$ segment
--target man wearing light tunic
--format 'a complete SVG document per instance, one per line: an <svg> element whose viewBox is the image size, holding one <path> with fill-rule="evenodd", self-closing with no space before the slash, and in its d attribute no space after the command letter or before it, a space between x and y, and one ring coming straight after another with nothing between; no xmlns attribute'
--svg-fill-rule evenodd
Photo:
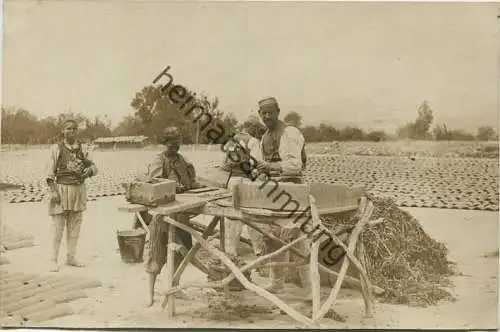
<svg viewBox="0 0 500 332"><path fill-rule="evenodd" d="M261 140L261 153L264 161L258 164L258 171L266 173L273 180L279 182L287 182L299 184L303 183L303 172L305 168L307 159L305 153L305 140L301 132L295 127L286 124L279 119L280 109L276 98L270 97L259 101L259 114L267 129ZM290 242L300 236L300 231L292 218L286 219L276 219L274 223L280 226L270 226L270 233L286 242ZM273 293L280 293L284 288L286 273L286 268L274 266L271 270L271 284L266 288ZM299 279L304 289L307 301L311 299L311 285L308 264L298 268ZM269 237L264 236L268 251L277 251L282 245L278 242L273 240ZM286 262L290 260L290 254L288 250L272 259L276 262ZM296 248L305 254L308 252L308 244L307 240L299 243Z"/></svg>

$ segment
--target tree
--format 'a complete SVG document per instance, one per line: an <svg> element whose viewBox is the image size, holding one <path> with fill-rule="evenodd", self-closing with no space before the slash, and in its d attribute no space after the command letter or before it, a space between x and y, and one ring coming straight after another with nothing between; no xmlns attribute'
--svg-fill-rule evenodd
<svg viewBox="0 0 500 332"><path fill-rule="evenodd" d="M451 140L460 141L473 141L475 138L476 137L472 134L466 132L465 130L460 129L458 130L451 130L450 132Z"/></svg>
<svg viewBox="0 0 500 332"><path fill-rule="evenodd" d="M93 121L89 119L85 119L85 126L81 132L82 138L89 140L93 140L99 137L107 137L112 136L112 133L110 121L105 116L103 120L98 116L96 116Z"/></svg>
<svg viewBox="0 0 500 332"><path fill-rule="evenodd" d="M181 96L178 89L175 94L175 98L171 96L172 86L168 87L166 91L162 91L162 86L155 86L149 85L137 92L132 100L131 105L135 111L134 115L142 120L142 127L139 133L158 141L162 134L165 126L176 126L180 128L182 139L184 143L211 143L214 138L209 136L209 130L213 129L215 132L220 133L220 126L225 130L221 135L227 134L234 130L236 120L232 117L228 116L218 109L219 99L216 97L211 100L204 92L197 94L185 88L185 95Z"/></svg>
<svg viewBox="0 0 500 332"><path fill-rule="evenodd" d="M137 116L132 115L128 115L121 120L113 131L113 136L139 136L144 130L144 125L141 119Z"/></svg>
<svg viewBox="0 0 500 332"><path fill-rule="evenodd" d="M430 134L428 132L434 119L432 110L429 106L427 101L424 101L417 109L418 116L415 122L405 124L404 126L397 129L397 134L400 138L419 139L426 139L430 138Z"/></svg>
<svg viewBox="0 0 500 332"><path fill-rule="evenodd" d="M446 124L441 125L443 126L438 125L437 124L433 130L434 139L437 140L451 140L451 134L446 125Z"/></svg>
<svg viewBox="0 0 500 332"><path fill-rule="evenodd" d="M496 133L494 129L490 126L482 126L477 129L477 133L476 138L481 141L485 141L494 140L496 136Z"/></svg>
<svg viewBox="0 0 500 332"><path fill-rule="evenodd" d="M380 141L384 141L388 139L388 135L384 131L378 130L374 131L370 131L367 135L366 133L366 140L378 142Z"/></svg>
<svg viewBox="0 0 500 332"><path fill-rule="evenodd" d="M256 138L261 139L263 135L267 129L257 116L252 114L247 119L242 125L241 128L246 130L250 135Z"/></svg>
<svg viewBox="0 0 500 332"><path fill-rule="evenodd" d="M360 141L364 140L365 136L365 134L363 130L359 128L355 127L345 127L340 130L339 135L340 140L345 141Z"/></svg>
<svg viewBox="0 0 500 332"><path fill-rule="evenodd" d="M90 120L80 113L76 113L69 110L56 116L50 116L40 120L27 110L22 108L8 107L2 109L2 143L27 144L33 144L54 143L61 137L61 133L64 121L71 119L75 120L81 129L78 139L90 139L101 136L111 136L110 123L106 117L103 119L97 116L94 120Z"/></svg>
<svg viewBox="0 0 500 332"><path fill-rule="evenodd" d="M427 135L432 123L434 118L432 110L429 106L427 101L425 101L418 107L418 117L415 122L415 134L416 138L420 139L424 139Z"/></svg>
<svg viewBox="0 0 500 332"><path fill-rule="evenodd" d="M161 92L161 87L157 87L150 85L142 88L140 92L137 92L131 102L131 105L135 111L134 115L142 121L142 126L134 127L140 131L136 134L147 136L158 142L166 126L178 126L181 130L182 138L184 142L192 142L194 134L194 126L184 114L177 105L170 101L167 94Z"/></svg>
<svg viewBox="0 0 500 332"><path fill-rule="evenodd" d="M313 126L305 126L302 130L303 135L306 142L317 142L321 141L321 138L318 131L317 127Z"/></svg>
<svg viewBox="0 0 500 332"><path fill-rule="evenodd" d="M290 125L299 128L302 126L302 119L301 115L294 111L293 111L289 113L283 118L283 121L288 125Z"/></svg>
<svg viewBox="0 0 500 332"><path fill-rule="evenodd" d="M2 107L2 129L1 136L3 144L26 144L41 143L39 135L41 128L37 117L27 110L22 108L10 107L6 108Z"/></svg>
<svg viewBox="0 0 500 332"><path fill-rule="evenodd" d="M338 130L334 127L330 125L327 125L323 123L319 125L318 131L319 137L319 141L335 141L340 139L340 134Z"/></svg>

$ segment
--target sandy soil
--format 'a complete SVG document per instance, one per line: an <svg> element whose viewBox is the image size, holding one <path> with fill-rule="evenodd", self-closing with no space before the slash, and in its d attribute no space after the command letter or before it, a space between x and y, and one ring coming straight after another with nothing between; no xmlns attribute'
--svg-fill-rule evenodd
<svg viewBox="0 0 500 332"><path fill-rule="evenodd" d="M177 300L177 316L169 319L160 308L163 274L157 286L156 304L151 308L144 308L146 277L142 264L124 264L120 258L116 233L116 229L130 229L132 215L116 211L116 207L125 200L120 196L91 201L85 215L79 247L80 257L88 266L83 269L65 267L58 273L97 277L104 283L101 288L88 290L89 297L70 303L77 314L45 322L43 326L92 328L113 327L180 327L301 328L293 319L279 313L271 304L247 291L236 293L233 303L259 306L253 312L244 308L238 315L229 316L227 312L210 310L208 292L190 288L186 294L193 300ZM498 259L484 256L498 249L498 212L426 209L406 209L422 222L426 231L437 240L446 243L450 251L450 259L456 262L458 269L464 274L454 278L455 284L453 291L457 298L454 303L446 302L427 308L418 308L377 303L375 324L380 328L474 328L478 329L497 328L498 296ZM7 252L6 256L11 262L7 269L14 271L47 273L48 268L50 241L50 221L47 215L47 202L14 204L1 203L2 223L16 230L34 235L36 240L36 246ZM341 290L340 299L335 305L335 310L346 319L344 323L325 318L320 325L325 328L348 328L375 327L371 325L362 325L363 303L360 294L352 290ZM295 285L287 285L288 292L283 299L305 312L310 309L300 301L300 291ZM190 265L182 281L204 280L204 276ZM65 243L61 251L61 261L65 252Z"/></svg>

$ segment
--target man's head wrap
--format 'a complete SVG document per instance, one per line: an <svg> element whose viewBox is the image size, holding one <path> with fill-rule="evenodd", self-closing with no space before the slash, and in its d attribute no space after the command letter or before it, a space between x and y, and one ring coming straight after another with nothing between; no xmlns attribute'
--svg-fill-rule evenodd
<svg viewBox="0 0 500 332"><path fill-rule="evenodd" d="M269 108L277 108L279 113L279 106L277 101L276 98L272 97L268 97L263 99L258 102L259 109L259 113L262 109Z"/></svg>
<svg viewBox="0 0 500 332"><path fill-rule="evenodd" d="M73 125L78 126L77 122L73 119L66 119L63 123L63 128L65 128L69 125Z"/></svg>
<svg viewBox="0 0 500 332"><path fill-rule="evenodd" d="M175 126L171 126L166 128L165 129L162 136L162 141L163 143L167 143L169 141L176 140L180 140L181 136L179 128Z"/></svg>

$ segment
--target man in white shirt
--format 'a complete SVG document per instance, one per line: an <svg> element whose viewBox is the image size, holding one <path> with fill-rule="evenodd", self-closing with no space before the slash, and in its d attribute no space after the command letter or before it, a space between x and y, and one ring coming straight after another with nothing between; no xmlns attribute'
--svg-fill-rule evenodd
<svg viewBox="0 0 500 332"><path fill-rule="evenodd" d="M260 144L263 162L258 164L258 171L265 174L276 182L289 182L299 184L303 183L303 171L306 165L305 140L299 129L285 124L279 118L280 109L275 98L271 97L259 101L259 114L267 129L262 138ZM274 223L280 226L270 226L270 233L288 243L300 236L300 231L292 218L287 219L277 219ZM271 283L267 290L273 293L281 292L284 288L286 276L286 269L282 267L272 267L271 272ZM301 284L305 291L305 300L311 300L311 287L309 271L309 267L305 265L297 269ZM277 251L282 245L265 235L264 240L269 251ZM289 260L291 254L287 251L275 257L274 262L285 262ZM309 245L307 240L297 244L297 249L307 255Z"/></svg>

